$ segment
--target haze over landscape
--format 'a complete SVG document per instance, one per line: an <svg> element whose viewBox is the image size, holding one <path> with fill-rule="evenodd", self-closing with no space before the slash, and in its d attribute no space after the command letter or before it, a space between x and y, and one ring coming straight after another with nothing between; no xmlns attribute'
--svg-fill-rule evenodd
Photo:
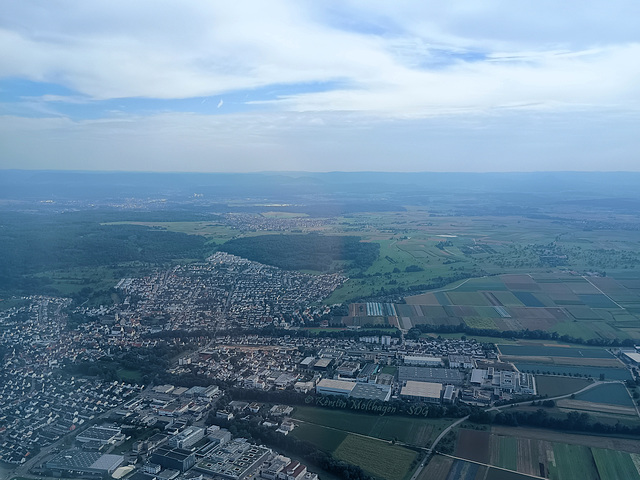
<svg viewBox="0 0 640 480"><path fill-rule="evenodd" d="M632 1L434 2L246 0L219 2L25 0L0 6L0 480L537 480L640 480L640 29L640 4Z"/></svg>

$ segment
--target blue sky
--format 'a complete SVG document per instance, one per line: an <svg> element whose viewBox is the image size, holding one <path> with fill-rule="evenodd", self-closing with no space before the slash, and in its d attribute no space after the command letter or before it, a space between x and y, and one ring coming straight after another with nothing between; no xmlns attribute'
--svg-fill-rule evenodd
<svg viewBox="0 0 640 480"><path fill-rule="evenodd" d="M360 170L423 171L640 170L640 31L637 27L640 5L634 0L602 2L567 1L464 1L456 2L291 0L215 2L124 1L56 2L25 0L0 4L0 168L165 171Z"/></svg>

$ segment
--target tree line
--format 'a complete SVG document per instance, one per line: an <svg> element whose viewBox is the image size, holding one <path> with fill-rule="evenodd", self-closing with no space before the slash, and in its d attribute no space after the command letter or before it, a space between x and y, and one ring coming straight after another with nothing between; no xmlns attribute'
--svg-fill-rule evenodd
<svg viewBox="0 0 640 480"><path fill-rule="evenodd" d="M509 331L489 329L483 329L473 328L463 323L456 325L430 325L424 324L416 325L407 333L406 338L413 339L419 338L422 333L462 333L473 336L487 336L503 338L533 339L550 340L557 340L568 343L581 344L593 346L615 347L626 346L632 346L638 343L639 339L607 339L601 338L585 339L568 335L561 335L556 332L552 332L540 330L531 330Z"/></svg>

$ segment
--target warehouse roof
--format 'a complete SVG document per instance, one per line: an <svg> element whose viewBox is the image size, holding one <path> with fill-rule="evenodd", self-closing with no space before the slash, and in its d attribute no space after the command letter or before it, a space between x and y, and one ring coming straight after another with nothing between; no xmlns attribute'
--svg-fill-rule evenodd
<svg viewBox="0 0 640 480"><path fill-rule="evenodd" d="M443 384L437 383L414 381L408 381L401 391L401 395L425 398L435 398L439 399Z"/></svg>

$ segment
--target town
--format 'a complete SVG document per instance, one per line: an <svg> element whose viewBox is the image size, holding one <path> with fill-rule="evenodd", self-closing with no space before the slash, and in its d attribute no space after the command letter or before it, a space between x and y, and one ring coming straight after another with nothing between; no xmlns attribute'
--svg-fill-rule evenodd
<svg viewBox="0 0 640 480"><path fill-rule="evenodd" d="M0 320L5 357L1 395L0 461L17 466L19 473L92 477L106 474L138 480L184 478L268 478L316 479L307 467L268 446L251 443L226 429L235 420L258 419L260 425L286 436L300 424L290 414L301 401L322 406L336 405L380 414L395 413L399 405L480 406L522 398L536 398L534 375L517 372L511 363L501 362L493 344L463 339L437 338L405 339L394 329L363 330L355 327L342 331L342 337L302 334L301 325L326 317L331 310L312 306L345 280L337 275L312 276L279 270L224 253L216 253L206 263L181 266L143 278L124 278L114 288L123 301L110 307L72 309L70 316L63 312L71 305L68 299L38 296L22 298L21 305L6 310ZM93 366L171 344L172 361L151 382L97 380L70 374L78 364ZM277 335L251 333L254 328L267 325L279 328ZM194 385L155 384L160 379L189 379ZM245 392L246 400L230 400L229 392ZM410 412L428 413L428 407Z"/></svg>

